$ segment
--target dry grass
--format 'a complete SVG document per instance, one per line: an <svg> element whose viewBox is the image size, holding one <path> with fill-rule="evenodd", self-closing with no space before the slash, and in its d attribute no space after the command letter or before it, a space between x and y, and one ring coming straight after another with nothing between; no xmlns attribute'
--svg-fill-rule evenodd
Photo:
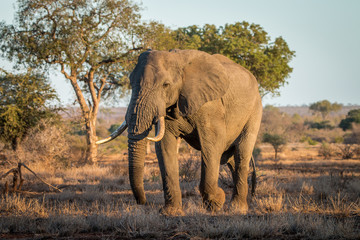
<svg viewBox="0 0 360 240"><path fill-rule="evenodd" d="M25 174L26 184L22 187L28 193L3 194L0 198L0 238L118 239L131 238L166 239L244 239L358 239L360 235L360 163L359 159L345 160L340 158L325 160L313 153L317 150L312 147L307 149L301 145L295 149L283 151L280 161L275 162L266 156L272 156L271 151L265 151L266 145L262 150L262 159L258 160L258 185L256 196L249 200L250 208L248 214L242 214L228 207L232 191L230 176L223 168L220 183L227 195L226 204L223 210L215 213L208 212L201 205L201 200L198 188L199 181L198 164L188 162L192 160L198 162L198 155L181 155L180 160L181 172L191 174L182 176L181 186L183 194L183 204L184 216L174 217L166 217L159 214L159 210L164 202L160 174L153 155L146 160L145 189L150 204L146 206L136 206L130 189L127 173L127 162L125 158L115 161L107 161L97 166L87 166L63 169L45 169L35 164L29 166L50 183L62 189L63 193L54 193L46 186L29 174ZM311 155L311 159L301 157ZM0 184L4 185L4 179Z"/></svg>

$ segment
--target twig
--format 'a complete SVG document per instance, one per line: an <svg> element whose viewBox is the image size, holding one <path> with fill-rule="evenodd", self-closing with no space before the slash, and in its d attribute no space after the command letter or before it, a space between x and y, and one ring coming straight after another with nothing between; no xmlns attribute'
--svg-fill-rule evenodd
<svg viewBox="0 0 360 240"><path fill-rule="evenodd" d="M10 170L6 173L4 174L0 177L0 181L3 177L4 178L12 172L16 171L17 169L18 168L14 168Z"/></svg>
<svg viewBox="0 0 360 240"><path fill-rule="evenodd" d="M50 184L46 182L41 178L34 172L28 167L23 163L20 164L23 166L28 170L36 177L45 184L54 189L58 191L58 192L62 192L63 191L58 188L54 186L53 186Z"/></svg>

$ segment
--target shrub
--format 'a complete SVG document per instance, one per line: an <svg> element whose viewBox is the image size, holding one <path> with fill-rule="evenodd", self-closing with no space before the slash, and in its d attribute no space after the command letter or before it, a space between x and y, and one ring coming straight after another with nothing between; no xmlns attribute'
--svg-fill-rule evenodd
<svg viewBox="0 0 360 240"><path fill-rule="evenodd" d="M41 119L56 119L59 117L58 112L60 110L53 105L58 99L55 90L51 88L47 78L44 75L29 69L27 73L21 74L12 74L0 69L0 140L15 151L20 141L24 139L31 128L35 127L39 123Z"/></svg>
<svg viewBox="0 0 360 240"><path fill-rule="evenodd" d="M200 172L201 162L197 160L194 154L190 154L190 156L180 161L179 172L179 174L181 181L190 182L196 180L198 180L200 177Z"/></svg>
<svg viewBox="0 0 360 240"><path fill-rule="evenodd" d="M360 144L360 124L353 124L352 127L351 133L346 135L344 141L344 143L349 144Z"/></svg>
<svg viewBox="0 0 360 240"><path fill-rule="evenodd" d="M320 156L322 156L325 158L323 159L328 159L334 155L334 150L330 144L326 142L323 142L320 147L318 152Z"/></svg>
<svg viewBox="0 0 360 240"><path fill-rule="evenodd" d="M355 147L354 149L353 145L347 144L343 144L345 145L339 145L338 147L340 151L341 152L339 152L342 158L345 159L349 159L353 158L353 157L355 153Z"/></svg>
<svg viewBox="0 0 360 240"><path fill-rule="evenodd" d="M337 143L343 143L344 141L344 137L340 136L336 136L335 138L334 136L334 142Z"/></svg>
<svg viewBox="0 0 360 240"><path fill-rule="evenodd" d="M282 146L286 144L286 140L284 136L282 135L266 133L263 136L263 141L264 143L268 143L272 145L275 151L275 160L277 160L277 155L279 151L280 151Z"/></svg>
<svg viewBox="0 0 360 240"><path fill-rule="evenodd" d="M65 129L60 125L54 125L51 121L47 120L41 120L38 125L31 129L19 146L19 150L23 154L17 154L17 158L18 156L22 162L40 162L44 163L48 165L65 166L69 165L69 153L70 148L68 142L66 138Z"/></svg>
<svg viewBox="0 0 360 240"><path fill-rule="evenodd" d="M261 149L257 147L256 146L253 150L253 153L252 153L255 160L259 158L261 155Z"/></svg>
<svg viewBox="0 0 360 240"><path fill-rule="evenodd" d="M310 145L314 145L318 144L318 142L314 140L309 136L304 137L306 136L302 137L300 140L301 143L302 141L302 143L306 142Z"/></svg>
<svg viewBox="0 0 360 240"><path fill-rule="evenodd" d="M310 128L321 129L330 129L328 130L334 129L334 125L333 127L330 123L330 121L326 120L325 121L317 122L308 122L307 125L309 125Z"/></svg>
<svg viewBox="0 0 360 240"><path fill-rule="evenodd" d="M360 109L355 109L350 111L349 111L345 119L341 120L339 127L343 129L344 131L350 129L352 129L352 124L355 123L360 123Z"/></svg>

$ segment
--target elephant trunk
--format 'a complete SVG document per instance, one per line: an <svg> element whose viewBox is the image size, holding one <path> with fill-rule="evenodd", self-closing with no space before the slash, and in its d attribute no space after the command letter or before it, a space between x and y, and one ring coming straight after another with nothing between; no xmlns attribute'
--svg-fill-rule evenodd
<svg viewBox="0 0 360 240"><path fill-rule="evenodd" d="M146 199L144 189L143 181L144 171L144 166L146 150L146 139L144 138L140 140L136 140L129 138L128 143L129 170L130 183L132 191L136 200L137 204L146 204Z"/></svg>
<svg viewBox="0 0 360 240"><path fill-rule="evenodd" d="M165 104L156 102L155 94L143 89L140 93L133 91L132 95L126 116L126 121L128 125L128 146L129 168L129 174L131 187L135 198L138 204L145 204L146 200L143 183L144 171L144 166L146 150L147 137L155 120L159 121L159 125L164 124L165 108ZM148 139L152 141L157 141L162 138L163 134L161 131L156 137Z"/></svg>

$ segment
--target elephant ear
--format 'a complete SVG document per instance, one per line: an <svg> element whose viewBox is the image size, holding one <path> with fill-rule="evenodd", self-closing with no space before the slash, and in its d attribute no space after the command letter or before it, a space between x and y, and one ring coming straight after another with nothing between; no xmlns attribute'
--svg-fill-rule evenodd
<svg viewBox="0 0 360 240"><path fill-rule="evenodd" d="M180 92L179 100L178 104L180 112L184 115L191 115L197 112L202 105L208 102L221 98L226 92L229 86L229 80L224 68L218 60L212 56L204 53L197 57L192 59L184 68L184 81L182 90Z"/></svg>

